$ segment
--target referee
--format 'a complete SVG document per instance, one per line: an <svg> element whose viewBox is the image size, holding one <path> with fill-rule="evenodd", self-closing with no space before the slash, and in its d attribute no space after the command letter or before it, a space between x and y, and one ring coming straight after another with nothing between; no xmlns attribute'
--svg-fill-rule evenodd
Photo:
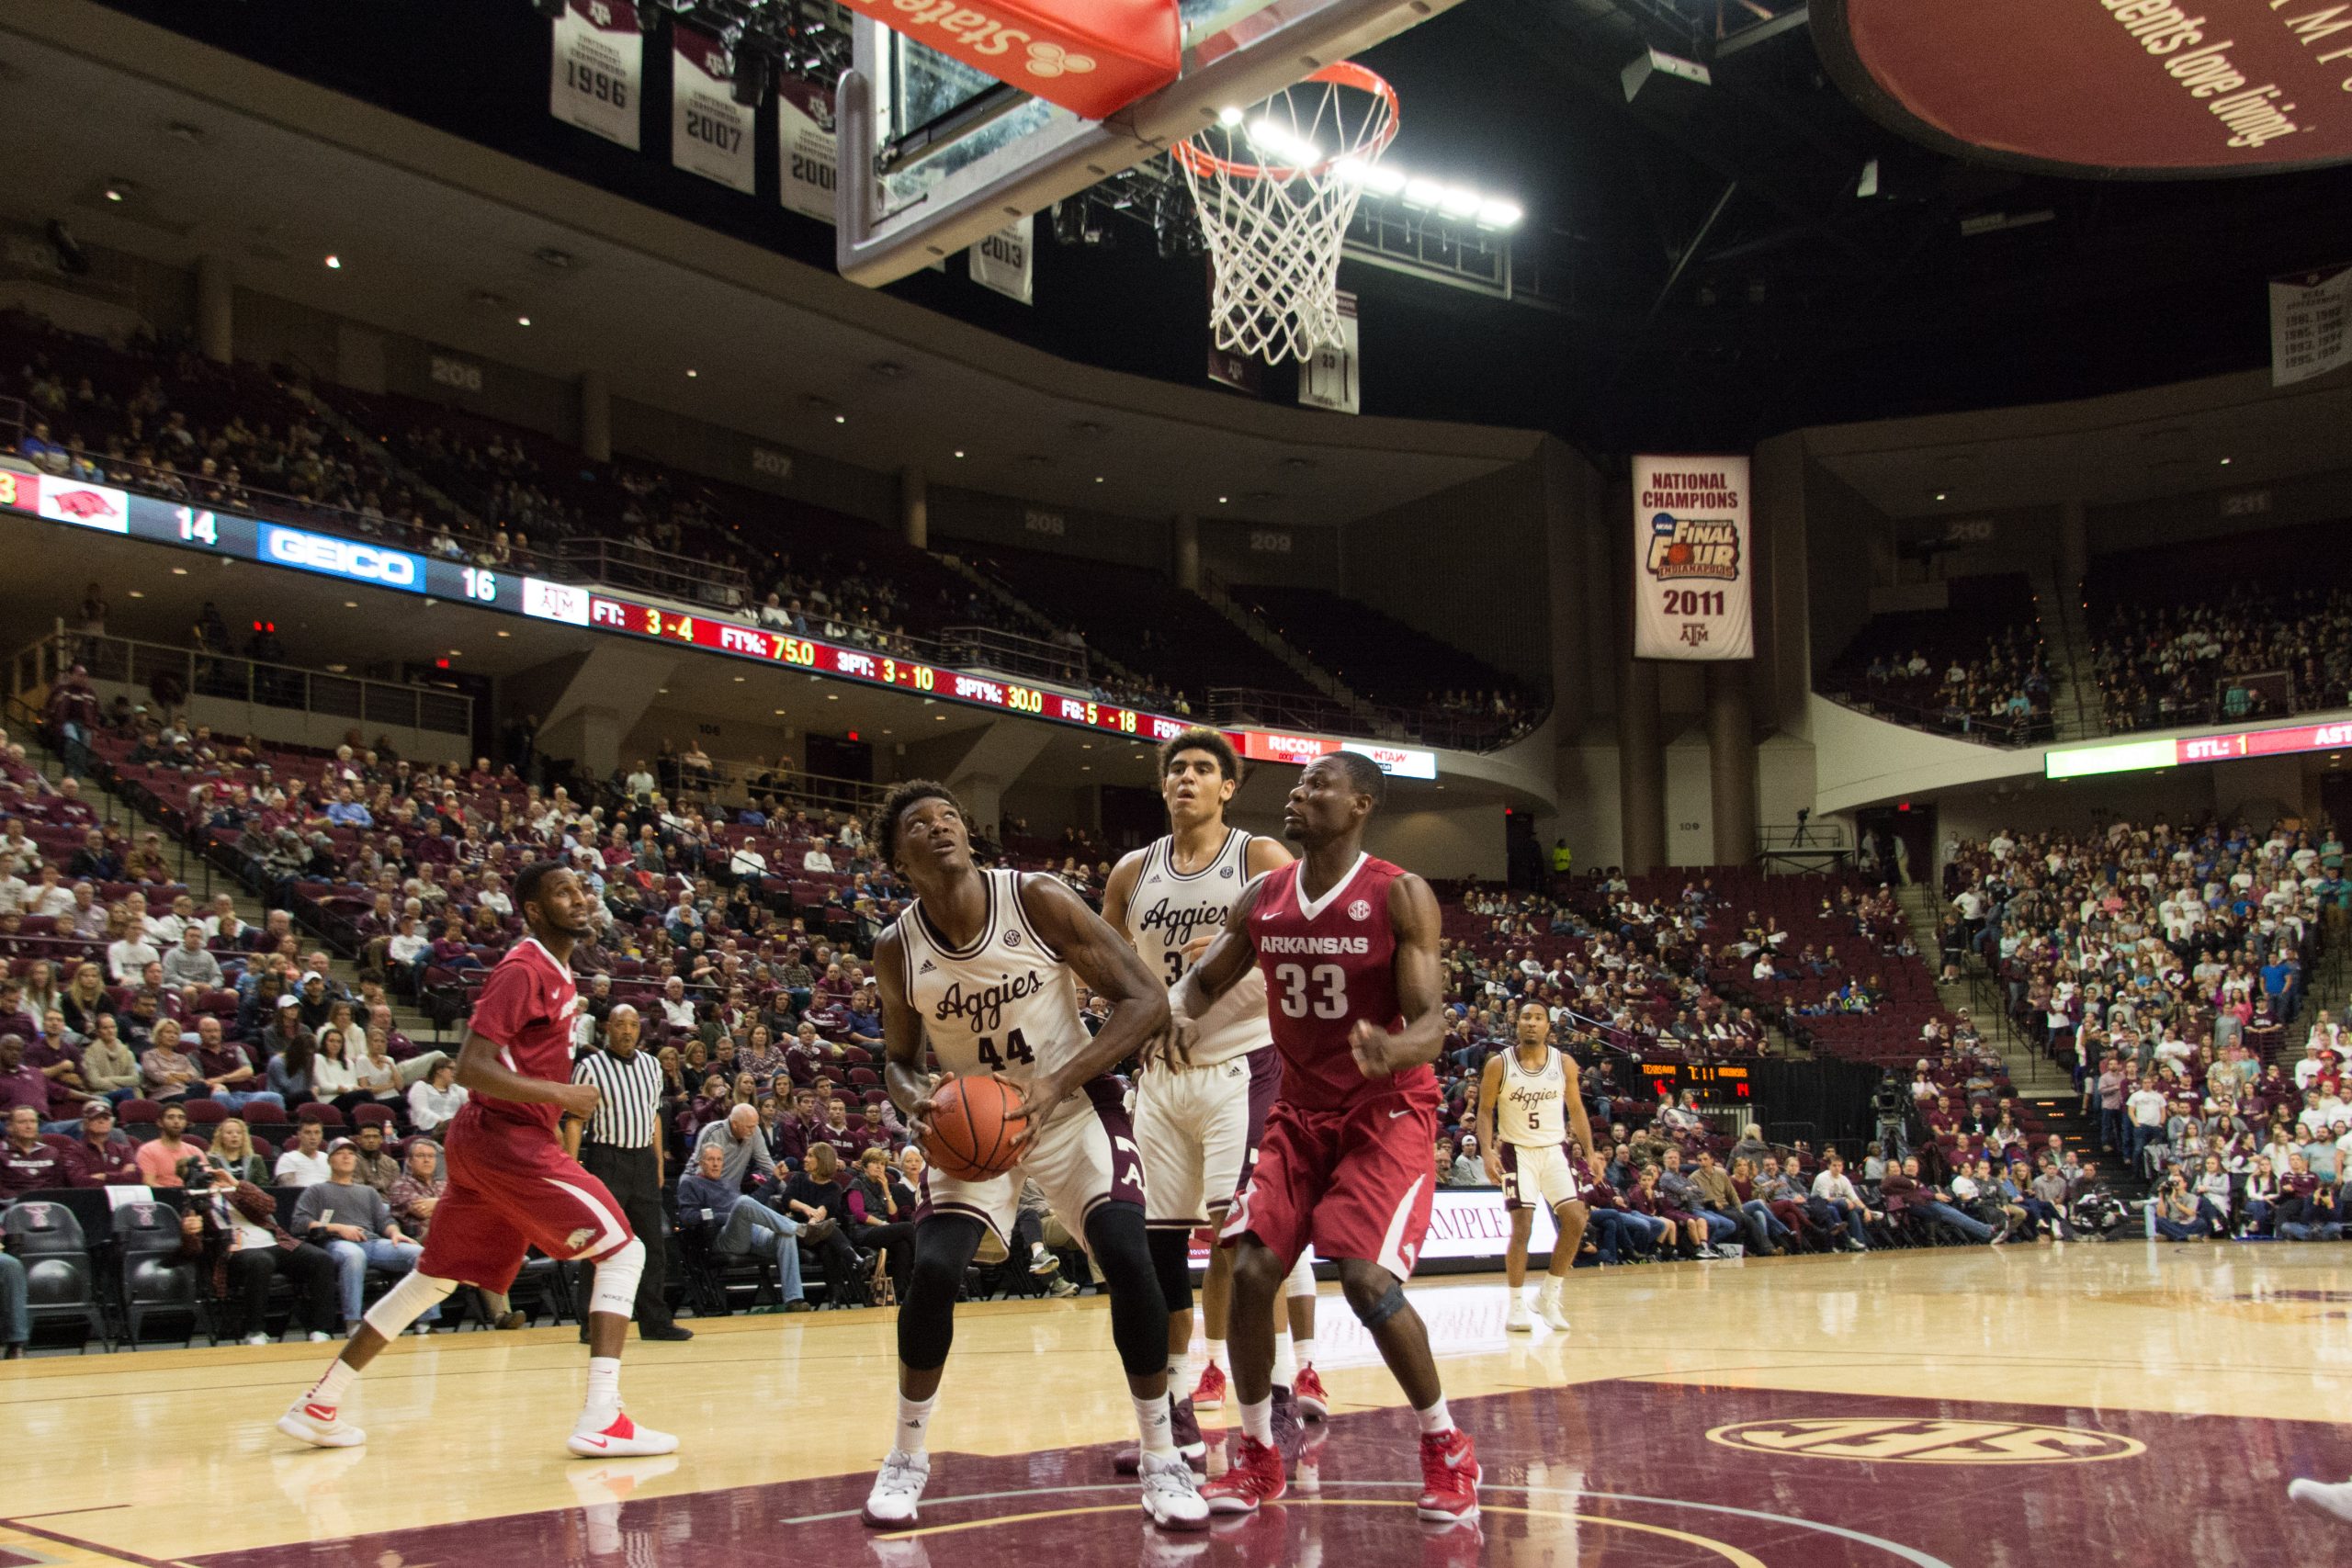
<svg viewBox="0 0 2352 1568"><path fill-rule="evenodd" d="M653 1057L638 1050L641 1026L638 1010L624 1002L612 1008L605 1023L601 1047L575 1063L572 1082L594 1084L600 1090L599 1107L585 1122L567 1116L562 1123L564 1147L608 1189L647 1251L637 1292L634 1314L641 1340L687 1340L693 1332L673 1323L665 1294L664 1175L659 1116L663 1074ZM593 1289L594 1265L583 1265L581 1290L583 1300Z"/></svg>

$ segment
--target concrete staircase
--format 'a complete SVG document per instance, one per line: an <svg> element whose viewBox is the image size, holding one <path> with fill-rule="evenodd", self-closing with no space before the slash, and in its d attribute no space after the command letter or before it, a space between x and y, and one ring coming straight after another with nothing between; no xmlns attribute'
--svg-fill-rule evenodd
<svg viewBox="0 0 2352 1568"><path fill-rule="evenodd" d="M2078 594L2064 592L2046 565L2028 574L2040 604L2046 659L2052 682L2053 722L2059 739L2075 739L2104 734L2104 717L2096 661Z"/></svg>
<svg viewBox="0 0 2352 1568"><path fill-rule="evenodd" d="M1277 633L1260 616L1238 602L1217 579L1204 570L1198 595L1258 645L1290 668L1316 690L1356 713L1363 713L1369 705L1340 680Z"/></svg>

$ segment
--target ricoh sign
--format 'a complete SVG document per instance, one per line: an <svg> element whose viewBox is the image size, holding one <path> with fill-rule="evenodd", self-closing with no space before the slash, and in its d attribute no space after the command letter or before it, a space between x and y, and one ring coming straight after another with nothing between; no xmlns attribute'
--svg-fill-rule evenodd
<svg viewBox="0 0 2352 1568"><path fill-rule="evenodd" d="M260 529L260 553L267 561L349 581L419 593L425 592L425 563L423 558L404 551L265 523Z"/></svg>

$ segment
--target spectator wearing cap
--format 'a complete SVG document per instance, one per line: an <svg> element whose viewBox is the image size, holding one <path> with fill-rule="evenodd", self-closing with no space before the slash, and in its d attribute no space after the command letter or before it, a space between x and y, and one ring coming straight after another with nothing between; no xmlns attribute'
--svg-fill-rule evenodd
<svg viewBox="0 0 2352 1568"><path fill-rule="evenodd" d="M150 1188L181 1188L184 1184L180 1170L187 1162L203 1163L205 1150L185 1137L189 1120L184 1106L175 1104L165 1107L159 1115L159 1135L137 1146L134 1161Z"/></svg>
<svg viewBox="0 0 2352 1568"><path fill-rule="evenodd" d="M6 1203L31 1191L71 1186L67 1147L62 1141L40 1132L40 1113L30 1105L18 1105L7 1112L5 1135L0 1137L0 1203Z"/></svg>
<svg viewBox="0 0 2352 1568"><path fill-rule="evenodd" d="M328 1252L336 1267L343 1326L346 1332L355 1330L360 1320L366 1276L372 1269L402 1276L413 1269L423 1250L401 1232L384 1194L356 1178L359 1149L350 1137L336 1138L326 1153L328 1174L324 1180L306 1187L297 1201L289 1228L293 1234ZM419 1334L428 1333L439 1317L438 1302L417 1321Z"/></svg>
<svg viewBox="0 0 2352 1568"><path fill-rule="evenodd" d="M298 1125L296 1143L280 1154L274 1170L277 1185L305 1188L326 1181L333 1173L323 1149L323 1129L316 1122L303 1122Z"/></svg>
<svg viewBox="0 0 2352 1568"><path fill-rule="evenodd" d="M145 1185L146 1178L137 1162L135 1143L117 1129L113 1106L108 1101L93 1100L84 1106L80 1136L69 1145L67 1156L68 1185L80 1188L96 1188L112 1185Z"/></svg>

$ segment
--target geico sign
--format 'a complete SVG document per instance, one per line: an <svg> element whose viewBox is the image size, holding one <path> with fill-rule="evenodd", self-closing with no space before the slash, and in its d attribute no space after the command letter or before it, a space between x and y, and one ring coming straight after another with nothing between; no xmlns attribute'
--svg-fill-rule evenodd
<svg viewBox="0 0 2352 1568"><path fill-rule="evenodd" d="M423 591L418 558L404 552L377 547L353 541L272 526L265 531L264 548L266 558L279 563L330 575L415 592Z"/></svg>

